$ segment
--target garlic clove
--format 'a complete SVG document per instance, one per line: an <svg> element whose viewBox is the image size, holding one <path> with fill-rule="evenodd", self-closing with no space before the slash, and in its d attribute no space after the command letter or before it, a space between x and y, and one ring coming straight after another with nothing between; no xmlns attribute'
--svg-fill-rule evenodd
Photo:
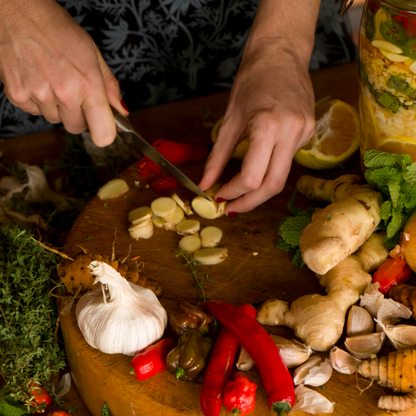
<svg viewBox="0 0 416 416"><path fill-rule="evenodd" d="M239 356L236 365L237 368L242 371L247 371L251 369L254 365L254 362L246 350L241 345Z"/></svg>
<svg viewBox="0 0 416 416"><path fill-rule="evenodd" d="M383 328L385 333L396 349L400 349L413 348L416 346L416 326L410 325L398 325L394 326L387 326Z"/></svg>
<svg viewBox="0 0 416 416"><path fill-rule="evenodd" d="M281 300L275 299L269 299L261 305L260 309L257 312L256 320L263 325L270 325L274 326L279 325L285 325L285 313L289 311L289 307L287 302Z"/></svg>
<svg viewBox="0 0 416 416"><path fill-rule="evenodd" d="M349 353L351 353L355 357L361 359L370 358L378 353L383 345L385 340L385 336L384 332L375 333L355 336L353 337L347 337L344 344Z"/></svg>
<svg viewBox="0 0 416 416"><path fill-rule="evenodd" d="M301 411L307 412L308 414L327 413L332 413L334 409L334 403L330 402L329 400L319 393L302 385L300 385L295 388L296 401L294 405L289 414Z"/></svg>
<svg viewBox="0 0 416 416"><path fill-rule="evenodd" d="M408 307L401 303L389 298L384 298L379 309L377 313L377 320L385 325L391 324L393 321L398 322L401 318L405 319L409 319L412 315L411 311Z"/></svg>
<svg viewBox="0 0 416 416"><path fill-rule="evenodd" d="M311 369L312 368L321 364L322 362L321 358L319 356L316 356L309 358L305 363L300 366L296 368L293 374L293 380L295 385L302 384L305 378Z"/></svg>
<svg viewBox="0 0 416 416"><path fill-rule="evenodd" d="M311 368L309 372L303 380L303 384L312 386L316 387L324 385L331 378L333 369L328 358L324 362Z"/></svg>
<svg viewBox="0 0 416 416"><path fill-rule="evenodd" d="M330 352L329 359L332 366L335 370L343 374L352 374L356 373L358 369L358 365L360 364L361 360L356 358L347 352L337 347L333 347Z"/></svg>
<svg viewBox="0 0 416 416"><path fill-rule="evenodd" d="M312 353L312 349L311 347L296 340L295 339L289 340L283 337L272 334L270 336L278 348L282 359L288 368L296 367L304 363L309 358Z"/></svg>
<svg viewBox="0 0 416 416"><path fill-rule="evenodd" d="M377 317L377 313L384 299L384 295L378 290L379 286L380 286L378 282L377 283L368 285L364 292L360 297L360 306L365 308L373 317Z"/></svg>
<svg viewBox="0 0 416 416"><path fill-rule="evenodd" d="M349 337L357 335L372 333L374 330L374 323L373 319L371 315L367 310L362 307L355 305L353 305L350 309L347 320L347 325L346 330Z"/></svg>

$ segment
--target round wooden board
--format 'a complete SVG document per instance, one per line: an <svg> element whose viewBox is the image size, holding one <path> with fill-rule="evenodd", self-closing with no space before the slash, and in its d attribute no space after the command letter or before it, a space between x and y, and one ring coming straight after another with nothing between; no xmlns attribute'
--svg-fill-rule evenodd
<svg viewBox="0 0 416 416"><path fill-rule="evenodd" d="M204 281L205 293L209 298L228 302L237 306L246 303L258 305L270 298L289 299L293 300L305 294L314 293L325 294L313 273L305 267L299 271L292 268L291 255L275 247L278 241L277 228L282 217L289 214L287 203L294 190L297 178L305 170L295 165L283 192L252 212L230 218L224 217L214 220L201 219L201 225L216 225L225 232L221 245L229 248L229 256L226 261L218 265L201 268L201 276L210 275L210 281ZM125 259L131 249L129 259L139 256L144 265L143 274L158 281L164 289L160 301L168 311L182 300L198 304L201 292L193 286L194 281L189 268L182 265L183 259L176 256L180 236L173 232L156 228L152 239L135 241L129 237L127 213L138 206L148 205L159 195L151 188L145 188L146 182L152 183L153 176L147 181L140 178L136 171L136 166L132 166L120 175L131 187L128 193L118 198L104 202L96 197L91 201L77 220L66 241L64 252L73 257L79 253L79 245L93 252L110 255L114 244L117 259ZM70 315L62 318L62 327L71 373L82 398L94 416L100 416L103 404L107 402L113 416L144 415L201 415L199 400L203 374L192 382L176 381L173 375L165 371L145 381L139 381L129 374L131 358L120 354L109 355L92 348L85 342L78 328L73 308ZM379 396L392 393L374 384L360 396L355 375L345 375L335 372L324 389L314 388L335 403L334 416L379 416L387 414L376 407ZM256 405L253 416L269 414L267 396L256 368L247 373L258 385ZM203 163L196 162L178 167L197 183L202 173ZM268 331L291 338L294 334L286 327L265 327ZM227 180L239 168L239 162L232 161L225 172L223 180ZM194 196L186 189L181 187L176 192L185 200L190 199ZM358 160L354 159L345 169L357 172ZM335 177L346 171L326 172L326 176ZM306 206L307 201L298 196L297 205ZM359 377L359 383L362 388L368 385L368 381ZM224 406L221 415L228 414ZM133 184L139 180L139 189Z"/></svg>

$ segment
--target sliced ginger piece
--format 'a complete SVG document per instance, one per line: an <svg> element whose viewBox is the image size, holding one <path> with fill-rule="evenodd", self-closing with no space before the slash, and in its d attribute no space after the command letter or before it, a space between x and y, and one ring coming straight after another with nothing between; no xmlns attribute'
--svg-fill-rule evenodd
<svg viewBox="0 0 416 416"><path fill-rule="evenodd" d="M210 219L214 219L224 215L225 211L225 207L228 201L224 201L219 204L215 201L215 195L222 185L223 184L218 183L204 192L211 200L211 202L200 196L196 196L192 201L192 207L195 212L199 215L204 218Z"/></svg>
<svg viewBox="0 0 416 416"><path fill-rule="evenodd" d="M209 226L202 229L200 235L202 247L217 247L221 240L223 235L223 233L221 229L217 227L213 226Z"/></svg>
<svg viewBox="0 0 416 416"><path fill-rule="evenodd" d="M173 214L174 213L177 206L176 202L171 198L169 197L160 197L156 199L151 203L151 209L154 214L160 217L164 218L169 216Z"/></svg>
<svg viewBox="0 0 416 416"><path fill-rule="evenodd" d="M190 253L190 254L194 253L200 249L201 247L201 241L199 237L195 235L186 235L180 240L179 244L179 248L186 252Z"/></svg>
<svg viewBox="0 0 416 416"><path fill-rule="evenodd" d="M200 228L200 222L196 220L185 220L176 225L176 232L181 235L190 235L194 234L198 232Z"/></svg>
<svg viewBox="0 0 416 416"><path fill-rule="evenodd" d="M127 183L122 179L113 179L108 182L104 185L98 190L97 195L101 200L110 199L118 197L129 191L129 187Z"/></svg>
<svg viewBox="0 0 416 416"><path fill-rule="evenodd" d="M177 204L174 211L172 215L170 215L163 218L164 226L165 230L175 230L176 225L180 223L180 222L184 220L184 212Z"/></svg>
<svg viewBox="0 0 416 416"><path fill-rule="evenodd" d="M214 248L203 248L199 250L193 254L193 259L199 262L204 265L214 265L223 262L227 258L228 254L228 249L223 247L216 247Z"/></svg>
<svg viewBox="0 0 416 416"><path fill-rule="evenodd" d="M147 219L138 224L137 224L132 227L128 229L130 237L136 240L140 239L140 238L144 239L148 239L152 236L154 231L152 219L151 218L147 218Z"/></svg>
<svg viewBox="0 0 416 416"><path fill-rule="evenodd" d="M138 224L143 221L149 218L151 218L152 214L151 208L147 206L143 206L135 209L129 212L128 216L128 220L134 225Z"/></svg>
<svg viewBox="0 0 416 416"><path fill-rule="evenodd" d="M164 222L162 217L158 216L153 213L151 219L155 227L156 226L158 228L163 228L164 226Z"/></svg>
<svg viewBox="0 0 416 416"><path fill-rule="evenodd" d="M189 201L183 202L181 198L175 193L171 196L175 201L183 210L185 214L189 216L190 215L194 214L189 204Z"/></svg>

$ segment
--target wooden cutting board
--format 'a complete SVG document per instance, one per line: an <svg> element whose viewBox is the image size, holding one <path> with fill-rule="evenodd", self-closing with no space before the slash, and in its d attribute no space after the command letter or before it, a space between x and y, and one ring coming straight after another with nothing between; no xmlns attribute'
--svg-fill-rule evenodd
<svg viewBox="0 0 416 416"><path fill-rule="evenodd" d="M221 245L229 248L229 255L225 262L211 267L201 267L201 276L210 275L210 281L204 281L205 293L209 298L228 302L237 306L246 303L258 305L271 298L288 299L293 300L305 294L324 292L313 273L305 267L300 270L293 269L291 262L292 255L275 248L278 240L277 227L282 217L289 214L287 205L300 174L312 174L295 163L282 193L251 212L231 218L224 217L214 220L200 219L201 226L215 225L223 229L224 235ZM182 266L183 260L176 256L180 235L163 229L155 229L152 239L135 241L129 237L127 213L137 207L150 204L159 194L144 185L154 179L142 180L133 165L120 175L130 185L130 191L121 197L104 202L95 197L88 205L76 221L68 237L63 251L71 256L79 254L78 244L92 252L111 255L114 239L116 258L123 259L130 253L129 259L139 256L144 267L142 274L158 281L164 289L160 301L168 311L180 301L199 302L200 289L195 288L189 267ZM76 322L73 308L72 313L62 319L62 327L68 359L73 379L85 403L94 416L100 416L103 404L107 402L113 416L144 415L201 415L199 400L203 374L192 382L176 381L173 375L165 371L145 381L138 381L130 373L131 356L104 354L86 344ZM182 134L185 122L189 133L193 126L199 126L199 133L193 137L208 144L211 124L221 116L225 108L227 94L221 93L206 98L171 104L135 113L131 118L135 125L145 131L146 125L159 120L149 140L163 138L194 140L190 135ZM376 407L378 397L391 392L374 384L360 396L355 375L343 375L335 371L324 389L314 388L335 403L334 416L379 416L387 414ZM356 64L312 74L317 98L329 95L357 105L358 91ZM247 373L258 385L256 405L253 416L269 414L267 396L256 368ZM357 156L342 169L321 173L314 172L316 176L333 178L348 172L360 172L359 161ZM197 184L203 171L203 161L177 166ZM229 180L240 169L240 162L232 160L224 173L222 182ZM288 337L294 336L292 331L284 327L265 327L270 332ZM179 188L176 193L186 201L194 196L186 188ZM212 116L204 118L200 115L209 102ZM299 194L296 205L306 207L308 202ZM360 388L368 386L368 381L359 377ZM342 85L330 82L340 77L344 77ZM176 130L172 129L172 122L180 127ZM140 181L140 187L135 187L135 181ZM221 415L228 414L224 406ZM135 266L130 260L126 264Z"/></svg>

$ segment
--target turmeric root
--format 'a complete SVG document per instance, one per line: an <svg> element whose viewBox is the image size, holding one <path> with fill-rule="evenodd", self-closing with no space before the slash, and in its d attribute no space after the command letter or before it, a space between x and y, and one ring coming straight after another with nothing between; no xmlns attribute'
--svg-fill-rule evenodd
<svg viewBox="0 0 416 416"><path fill-rule="evenodd" d="M82 293L92 289L95 279L91 274L88 266L93 261L102 261L108 264L116 270L130 282L152 290L156 295L160 295L162 292L162 287L154 280L141 275L137 270L128 269L127 265L123 264L116 260L112 260L109 256L89 253L84 253L75 257L74 261L66 259L58 265L58 274L61 280L65 285L69 293L75 294L82 283Z"/></svg>
<svg viewBox="0 0 416 416"><path fill-rule="evenodd" d="M324 180L306 176L300 177L297 187L301 192L305 192L309 197L328 202L335 201L323 209L318 211L313 215L312 220L302 231L299 244L303 260L308 267L316 273L323 275L334 267L340 262L356 251L371 235L381 220L379 212L380 206L383 201L381 194L367 185L358 185L358 178L354 175L346 175L335 180Z"/></svg>
<svg viewBox="0 0 416 416"><path fill-rule="evenodd" d="M293 329L296 336L303 340L315 351L326 351L333 347L343 333L345 317L348 310L358 299L372 279L370 273L377 269L388 257L388 252L384 245L384 234L373 234L356 253L348 257L324 275L317 275L320 283L327 291L327 296L317 294L305 295L294 301L289 310L285 301L277 301L274 307L269 303L264 304L269 310L267 314L262 313L262 308L258 311L257 320L263 324L286 325ZM268 317L273 317L273 323L268 322Z"/></svg>
<svg viewBox="0 0 416 416"><path fill-rule="evenodd" d="M403 396L383 396L379 398L378 406L383 409L393 411L403 411L408 410L416 406L416 349L406 349L392 352L384 357L363 361L358 365L358 372L363 376L377 381L381 386L390 388L399 393L408 393Z"/></svg>
<svg viewBox="0 0 416 416"><path fill-rule="evenodd" d="M394 285L390 290L389 293L390 298L403 304L411 309L413 318L416 320L416 287L411 286L404 284Z"/></svg>

